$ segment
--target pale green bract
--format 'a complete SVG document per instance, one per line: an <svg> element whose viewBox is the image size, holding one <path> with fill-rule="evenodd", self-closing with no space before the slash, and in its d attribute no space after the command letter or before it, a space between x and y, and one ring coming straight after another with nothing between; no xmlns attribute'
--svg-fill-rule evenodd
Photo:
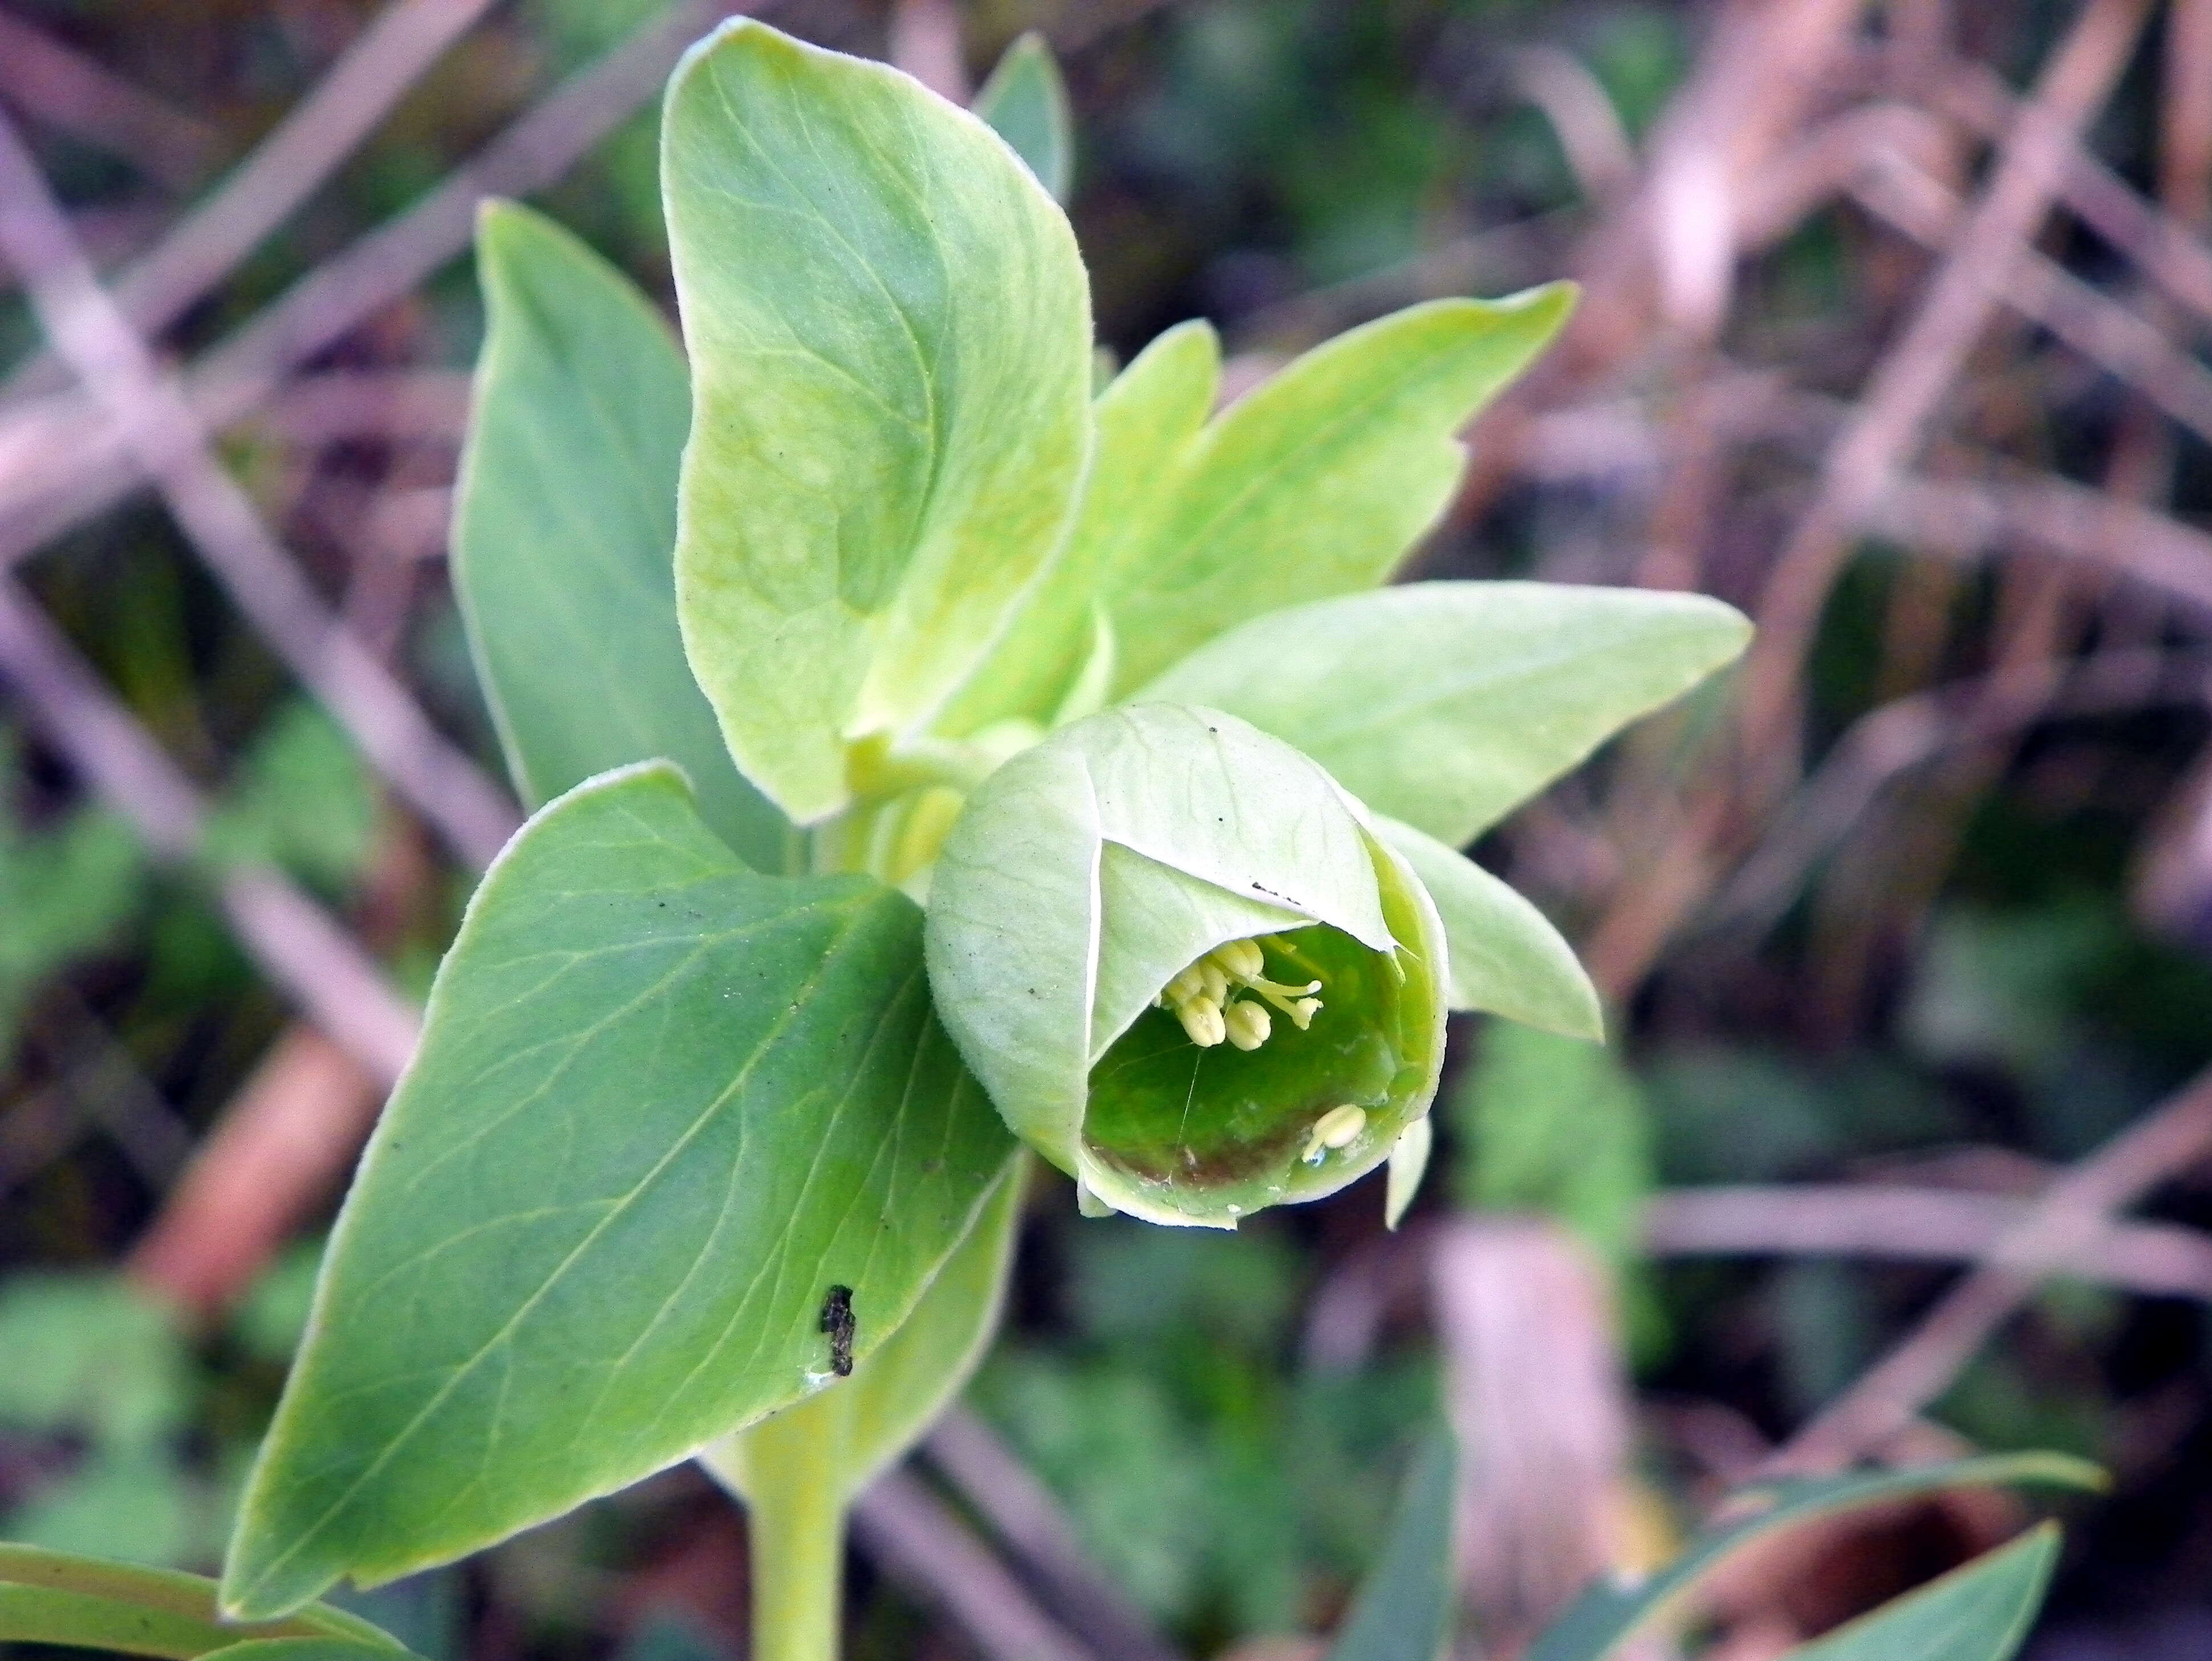
<svg viewBox="0 0 2212 1661"><path fill-rule="evenodd" d="M704 1469L746 1503L757 1630L780 1634L783 1641L834 1650L842 1517L864 1488L908 1449L967 1381L996 1327L1011 1265L1028 1156L1019 1153L1006 1161L982 1213L905 1321L845 1379L701 1452Z"/></svg>
<svg viewBox="0 0 2212 1661"><path fill-rule="evenodd" d="M1188 706L1136 705L1079 721L1012 758L978 788L945 843L931 888L926 940L932 986L946 1026L1010 1125L1104 1204L1155 1221L1228 1226L1262 1207L1333 1193L1382 1161L1405 1128L1427 1111L1443 1058L1446 952L1441 924L1423 885L1327 774L1302 755L1228 715ZM1265 964L1249 997L1213 995L1217 1014L1243 1007L1261 1034L1256 1043L1203 1037L1174 1005L1171 982L1240 940Z"/></svg>
<svg viewBox="0 0 2212 1661"><path fill-rule="evenodd" d="M1237 715L1310 754L1364 801L1457 849L1566 772L1623 727L1676 697L1742 652L1751 625L1731 606L1702 595L1511 581L1437 581L1406 585L1279 611L1221 636L1143 687L1140 697L1208 703Z"/></svg>
<svg viewBox="0 0 2212 1661"><path fill-rule="evenodd" d="M1014 40L975 96L973 112L1002 136L1055 199L1066 202L1072 181L1074 157L1073 124L1066 86L1050 50L1039 34L1030 31Z"/></svg>
<svg viewBox="0 0 2212 1661"><path fill-rule="evenodd" d="M796 821L818 822L848 801L848 750L858 739L897 740L932 716L986 649L1023 588L1052 554L1073 502L1090 447L1091 328L1087 280L1065 216L1009 146L984 124L887 67L818 50L741 19L694 47L671 82L662 162L672 259L694 384L693 427L683 462L676 564L679 611L689 658L743 771Z"/></svg>
<svg viewBox="0 0 2212 1661"><path fill-rule="evenodd" d="M1449 1001L1454 1009L1491 1013L1568 1037L1601 1041L1604 1021L1597 995L1571 948L1535 907L1506 884L1462 855L1400 821L1376 813L1371 819L1376 830L1409 865L1437 906L1449 952Z"/></svg>
<svg viewBox="0 0 2212 1661"><path fill-rule="evenodd" d="M1210 325L1198 319L1173 327L1155 339L1100 392L1095 405L1096 447L1077 516L1052 564L1024 599L1002 638L939 720L943 730L963 734L1008 717L1046 720L1062 704L1089 650L1097 617L1110 616L1101 599L1104 573L1131 516L1159 486L1176 456L1204 424L1215 397L1220 370L1218 342ZM1115 666L1108 661L1103 678L1110 691Z"/></svg>
<svg viewBox="0 0 2212 1661"><path fill-rule="evenodd" d="M1099 593L1125 643L1115 690L1125 696L1223 630L1277 609L1370 587L1385 580L1442 514L1465 470L1466 453L1456 435L1475 411L1526 366L1566 318L1576 291L1562 283L1494 301L1455 299L1424 302L1351 331L1308 352L1224 411L1176 449L1166 471L1143 481L1141 496L1121 505L1121 523L1101 565Z"/></svg>
<svg viewBox="0 0 2212 1661"><path fill-rule="evenodd" d="M1221 374L1218 339L1202 320L1180 325L1151 343L1097 399L1097 453L1073 530L991 656L955 700L940 725L960 733L1005 717L1048 718L1097 607L1109 618L1121 645L1111 689L1122 697L1224 632L1281 608L1370 587L1387 578L1441 514L1466 464L1457 430L1549 340L1572 306L1575 290L1559 283L1498 301L1447 300L1413 307L1317 346L1209 422ZM1218 703L1153 686L1138 697Z"/></svg>

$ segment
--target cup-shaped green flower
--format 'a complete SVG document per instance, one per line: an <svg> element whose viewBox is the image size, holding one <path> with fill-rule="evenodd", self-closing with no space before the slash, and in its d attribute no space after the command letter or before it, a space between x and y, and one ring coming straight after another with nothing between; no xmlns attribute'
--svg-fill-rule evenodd
<svg viewBox="0 0 2212 1661"><path fill-rule="evenodd" d="M1231 715L1192 705L1146 704L1115 709L1069 725L1006 763L975 790L945 842L929 889L926 945L931 987L943 1022L1010 1126L1104 1206L1158 1222L1231 1226L1256 1209L1327 1196L1372 1169L1431 1104L1443 1051L1447 969L1443 930L1426 889L1367 824L1364 809L1310 757Z"/></svg>

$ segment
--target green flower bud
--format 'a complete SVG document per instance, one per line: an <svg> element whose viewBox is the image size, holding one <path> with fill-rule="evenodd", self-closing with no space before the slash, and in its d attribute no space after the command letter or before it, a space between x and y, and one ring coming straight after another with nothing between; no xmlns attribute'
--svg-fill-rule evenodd
<svg viewBox="0 0 2212 1661"><path fill-rule="evenodd" d="M1330 1194L1377 1165L1432 1102L1443 1054L1447 971L1443 931L1429 895L1407 865L1370 830L1364 809L1306 756L1232 716L1202 708L1156 703L1110 710L1069 725L1007 761L975 790L945 843L929 887L926 960L943 1023L1013 1130L1079 1182L1087 1200L1158 1222L1231 1226L1258 1208Z"/></svg>

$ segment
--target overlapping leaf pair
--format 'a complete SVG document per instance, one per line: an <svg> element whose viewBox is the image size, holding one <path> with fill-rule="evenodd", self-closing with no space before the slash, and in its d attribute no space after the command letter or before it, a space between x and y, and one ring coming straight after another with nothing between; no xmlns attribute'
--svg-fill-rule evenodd
<svg viewBox="0 0 2212 1661"><path fill-rule="evenodd" d="M252 1482L224 1585L235 1613L282 1611L345 1573L373 1582L466 1552L781 1414L714 1460L771 1518L790 1449L836 1506L956 1385L992 1323L1014 1223L1018 1138L1079 1178L1087 1201L1166 1222L1230 1224L1262 1206L1326 1194L1392 1158L1394 1211L1412 1193L1451 1007L1595 1037L1598 1003L1570 951L1532 906L1455 851L1632 718L1676 696L1741 648L1743 620L1705 599L1505 583L1378 587L1444 508L1463 464L1455 433L1559 326L1566 291L1419 306L1322 346L1218 414L1219 348L1203 324L1171 330L1094 398L1086 277L1061 210L1000 136L898 74L739 21L701 43L670 87L662 163L687 361L648 304L569 237L518 208L489 210L480 247L491 319L455 525L456 574L480 673L518 786L537 811L479 888L431 995L423 1047L380 1125L334 1236L308 1340ZM1036 62L1004 106L1064 151Z"/></svg>

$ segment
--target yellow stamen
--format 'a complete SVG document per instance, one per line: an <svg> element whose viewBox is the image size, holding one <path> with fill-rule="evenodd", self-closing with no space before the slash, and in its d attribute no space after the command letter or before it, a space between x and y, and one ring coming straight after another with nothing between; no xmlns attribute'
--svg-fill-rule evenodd
<svg viewBox="0 0 2212 1661"><path fill-rule="evenodd" d="M1222 1008L1211 998L1201 995L1191 999L1178 1007L1176 1013L1193 1043L1202 1048L1214 1047L1223 1042L1228 1032Z"/></svg>
<svg viewBox="0 0 2212 1661"><path fill-rule="evenodd" d="M1239 1050L1249 1052L1259 1049L1270 1035L1271 1023L1266 1009L1249 1001L1240 1001L1229 1006L1223 1013L1228 1041Z"/></svg>
<svg viewBox="0 0 2212 1661"><path fill-rule="evenodd" d="M1357 1140L1364 1129L1367 1117L1364 1110L1353 1104L1342 1104L1328 1110L1316 1120L1312 1127L1301 1159L1310 1165L1320 1165L1330 1151L1342 1151Z"/></svg>
<svg viewBox="0 0 2212 1661"><path fill-rule="evenodd" d="M1237 995L1248 990L1288 1017L1299 1030L1305 1030L1322 1007L1319 979L1297 987L1265 977L1266 958L1259 940L1237 939L1217 946L1176 974L1155 997L1154 1005L1173 1012L1194 1043L1208 1049L1226 1040L1246 1052L1261 1048L1272 1033L1272 1019L1261 1004Z"/></svg>
<svg viewBox="0 0 2212 1661"><path fill-rule="evenodd" d="M1208 955L1230 976L1240 981L1249 981L1257 978L1264 970L1264 957L1259 946L1252 940L1231 940Z"/></svg>

